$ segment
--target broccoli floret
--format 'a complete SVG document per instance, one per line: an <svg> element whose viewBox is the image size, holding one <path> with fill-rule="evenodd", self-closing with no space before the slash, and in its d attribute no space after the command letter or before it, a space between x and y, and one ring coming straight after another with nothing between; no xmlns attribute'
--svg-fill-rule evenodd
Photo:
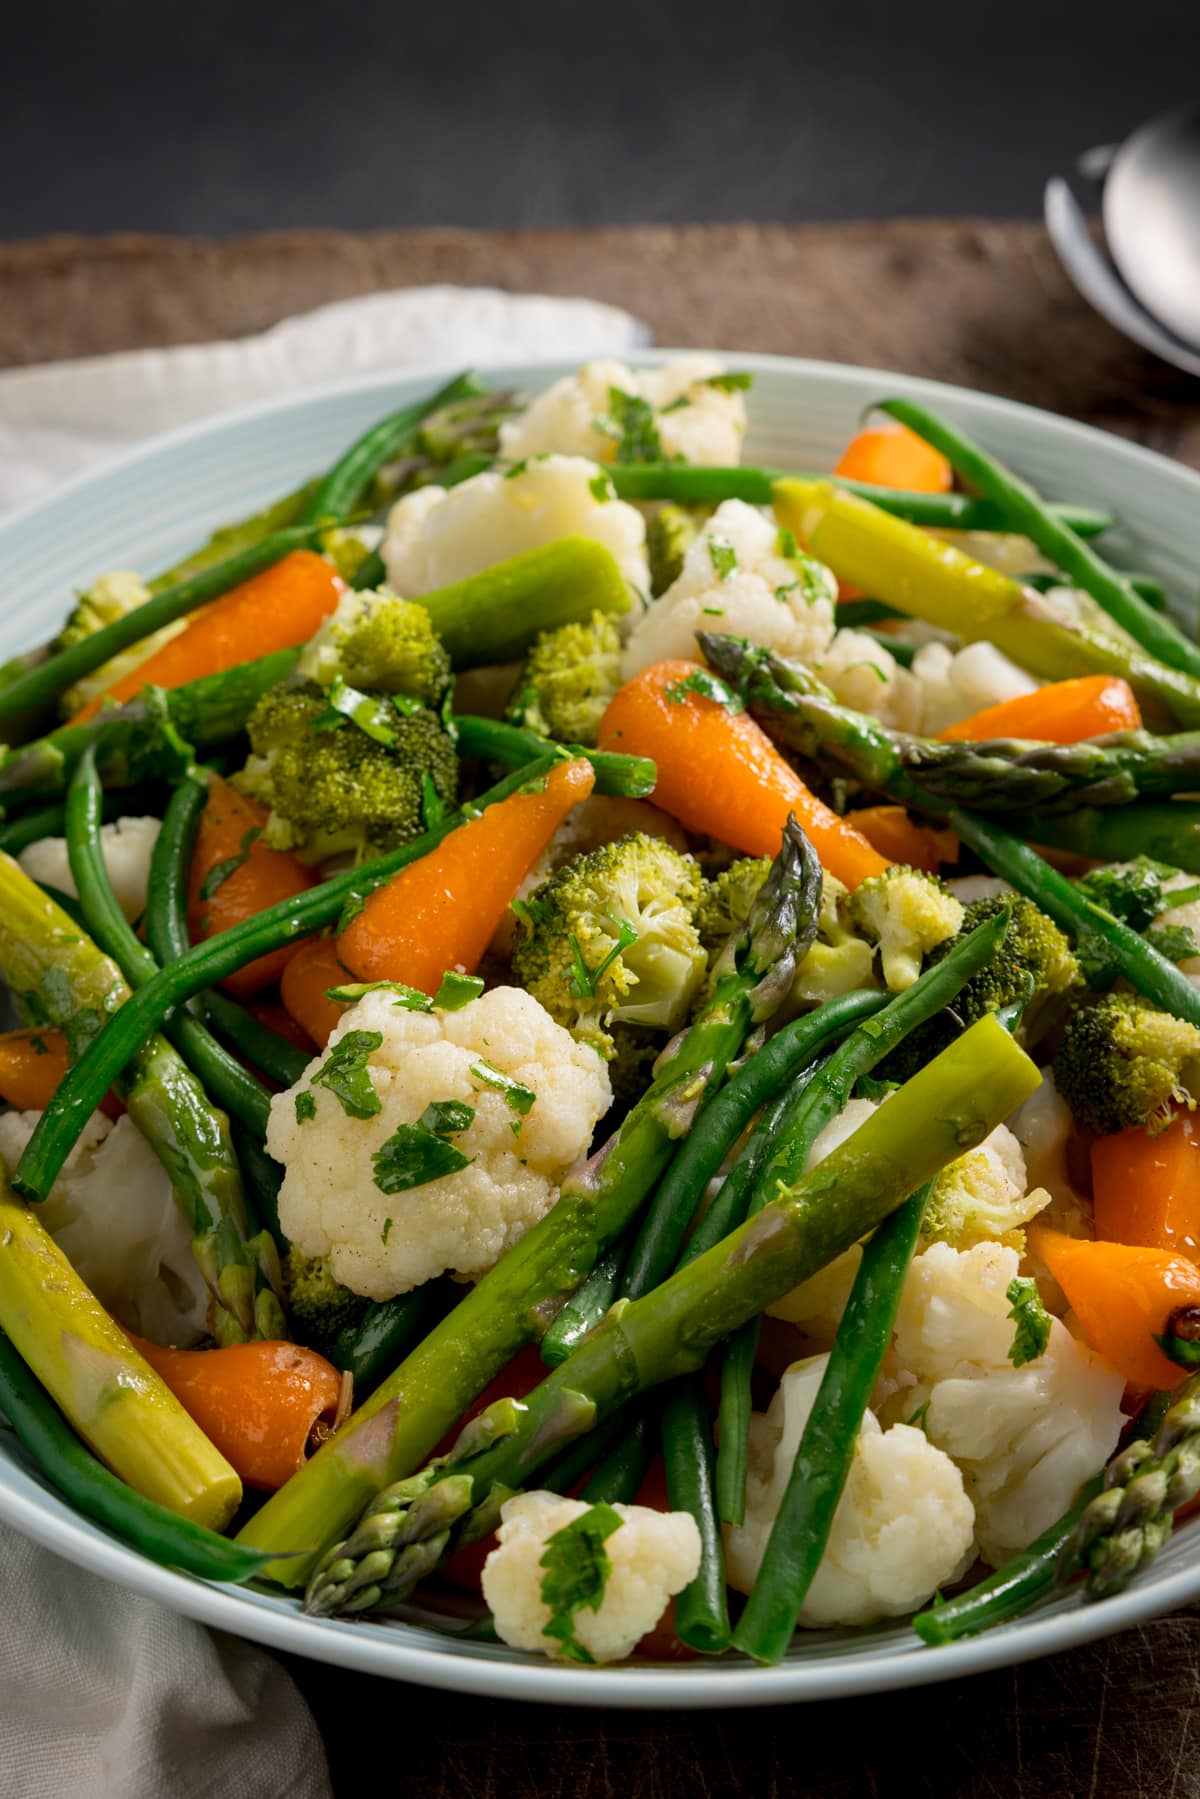
<svg viewBox="0 0 1200 1799"><path fill-rule="evenodd" d="M591 1042L607 1059L616 1047L609 1026L614 1022L671 1031L681 1022L706 971L707 959L694 921L703 881L695 860L655 837L633 833L572 858L521 906L521 928L512 952L512 976L580 1040Z"/></svg>
<svg viewBox="0 0 1200 1799"><path fill-rule="evenodd" d="M686 553L699 534L710 513L708 508L692 508L668 503L662 506L648 523L646 535L651 591L656 596L661 595L681 574Z"/></svg>
<svg viewBox="0 0 1200 1799"><path fill-rule="evenodd" d="M366 701L373 733L331 706L327 695L315 682L288 684L262 697L247 725L253 753L236 784L271 810L263 840L271 847L297 850L315 862L348 852L361 856L386 851L422 833L430 806L453 806L457 795L458 761L454 746L435 713L424 708L401 711L391 700Z"/></svg>
<svg viewBox="0 0 1200 1799"><path fill-rule="evenodd" d="M963 921L963 906L939 878L898 864L863 882L851 895L848 903L850 918L864 938L878 946L885 982L892 992L903 991L918 978L924 957L958 931Z"/></svg>
<svg viewBox="0 0 1200 1799"><path fill-rule="evenodd" d="M339 677L352 687L378 693L405 696L431 708L439 707L451 678L450 660L423 606L385 591L349 591L303 651L298 670L303 677L328 688Z"/></svg>
<svg viewBox="0 0 1200 1799"><path fill-rule="evenodd" d="M327 1354L341 1331L358 1323L369 1302L334 1279L327 1257L307 1257L292 1245L286 1252L282 1268L285 1304L296 1337L300 1342Z"/></svg>
<svg viewBox="0 0 1200 1799"><path fill-rule="evenodd" d="M847 913L847 889L826 871L823 878L821 908L816 937L799 964L790 997L793 1008L807 1010L841 994L876 987L873 945L857 933ZM709 982L700 995L701 1001L710 992L714 967L729 936L743 925L771 866L770 858L742 858L706 881L697 918L701 939L709 955Z"/></svg>
<svg viewBox="0 0 1200 1799"><path fill-rule="evenodd" d="M573 622L540 634L530 652L506 714L511 721L557 741L594 747L601 719L620 682L620 635L611 617L597 610L587 622Z"/></svg>
<svg viewBox="0 0 1200 1799"><path fill-rule="evenodd" d="M771 868L771 858L764 856L757 858L740 858L711 878L704 881L696 921L701 941L713 964L729 937L744 925L756 898Z"/></svg>
<svg viewBox="0 0 1200 1799"><path fill-rule="evenodd" d="M1067 996L1081 985L1080 969L1066 937L1044 913L1024 896L1014 894L975 900L966 906L960 931L930 952L929 964L938 963L975 928L1010 907L1008 933L990 961L967 981L951 1004L914 1031L888 1057L879 1072L892 1080L904 1081L950 1044L961 1031L987 1013L1015 1006L1023 1006L1016 1036L1027 1047L1037 1042L1062 1012Z"/></svg>
<svg viewBox="0 0 1200 1799"><path fill-rule="evenodd" d="M1166 1125L1172 1103L1191 1103L1200 1082L1200 1029L1155 1007L1139 995L1124 992L1105 995L1094 1004L1081 1007L1070 1020L1052 1065L1056 1084L1077 1122L1100 1134L1111 1134L1130 1127Z"/></svg>

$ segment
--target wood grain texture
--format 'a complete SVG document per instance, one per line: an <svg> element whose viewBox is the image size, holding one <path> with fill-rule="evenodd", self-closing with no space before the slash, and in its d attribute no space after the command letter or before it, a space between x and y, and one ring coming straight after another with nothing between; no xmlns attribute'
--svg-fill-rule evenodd
<svg viewBox="0 0 1200 1799"><path fill-rule="evenodd" d="M642 228L573 233L292 233L220 243L132 237L0 245L0 365L252 333L295 311L375 289L443 281L595 296L625 306L648 321L658 342L810 355L922 374L1005 395L1099 424L1200 466L1200 386L1123 341L1073 294L1039 226L950 220L877 225ZM948 1799L1200 1799L1200 1607L1067 1655L955 1684L797 1709L669 1715L530 1708L431 1693L287 1659L324 1728L338 1794L358 1794L383 1764L405 1799L828 1799Z"/></svg>

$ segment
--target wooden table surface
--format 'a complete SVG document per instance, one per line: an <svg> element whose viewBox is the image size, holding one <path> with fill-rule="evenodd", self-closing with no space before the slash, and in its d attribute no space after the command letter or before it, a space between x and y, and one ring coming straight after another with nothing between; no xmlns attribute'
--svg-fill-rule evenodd
<svg viewBox="0 0 1200 1799"><path fill-rule="evenodd" d="M1039 226L950 220L879 225L642 228L573 233L293 233L218 243L132 237L0 245L0 365L254 332L295 311L379 288L445 281L594 296L628 307L649 323L658 342L827 357L945 379L1046 407L1106 427L1200 466L1200 385L1121 340L1074 295ZM324 1729L338 1794L351 1794L388 1758L391 1787L411 1799L771 1799L800 1794L845 1799L908 1794L935 1799L1200 1799L1200 1608L1066 1655L954 1684L804 1708L680 1714L543 1709L423 1692L288 1659Z"/></svg>

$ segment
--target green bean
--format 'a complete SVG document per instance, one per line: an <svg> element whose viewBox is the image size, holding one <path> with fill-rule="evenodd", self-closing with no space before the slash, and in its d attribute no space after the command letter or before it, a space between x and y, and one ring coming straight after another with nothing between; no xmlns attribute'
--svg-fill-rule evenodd
<svg viewBox="0 0 1200 1799"><path fill-rule="evenodd" d="M1089 899L1073 882L1050 866L1038 853L983 816L956 808L948 814L948 821L961 840L976 852L993 873L999 875L1048 914L1080 949L1099 943L1108 951L1115 951L1121 973L1141 993L1161 1009L1200 1027L1200 993L1180 970L1140 935Z"/></svg>
<svg viewBox="0 0 1200 1799"><path fill-rule="evenodd" d="M632 1419L623 1412L618 1412L594 1430L576 1439L540 1478L540 1485L546 1490L566 1495L593 1471L598 1471L610 1455L619 1451L628 1434Z"/></svg>
<svg viewBox="0 0 1200 1799"><path fill-rule="evenodd" d="M464 820L462 811L454 811L420 837L365 865L344 871L304 893L281 901L249 920L198 945L131 995L119 1008L72 1067L43 1115L14 1173L14 1187L27 1198L45 1198L85 1122L103 1098L114 1078L169 1014L205 988L216 984L260 956L333 923L352 895L371 891L400 869L428 853ZM541 779L554 765L554 756L548 755L511 775L471 803L473 813L488 804L498 803L531 781Z"/></svg>
<svg viewBox="0 0 1200 1799"><path fill-rule="evenodd" d="M387 568L382 556L378 550L370 550L355 571L350 584L354 589L361 590L376 589L387 581Z"/></svg>
<svg viewBox="0 0 1200 1799"><path fill-rule="evenodd" d="M213 1581L240 1582L250 1578L271 1558L269 1552L251 1549L180 1517L135 1492L92 1455L24 1363L7 1336L0 1333L0 1407L16 1435L45 1477L72 1506L154 1561Z"/></svg>
<svg viewBox="0 0 1200 1799"><path fill-rule="evenodd" d="M243 551L171 587L69 647L54 654L0 692L0 720L52 698L135 643L229 591L275 563L290 551L309 545L316 534L313 526L305 525L279 532Z"/></svg>
<svg viewBox="0 0 1200 1799"><path fill-rule="evenodd" d="M778 1663L790 1644L799 1613L820 1563L850 1468L861 1426L891 1336L903 1284L912 1259L933 1182L927 1183L881 1224L864 1246L861 1262L809 1417L752 1591L733 1637L737 1647L761 1663Z"/></svg>
<svg viewBox="0 0 1200 1799"><path fill-rule="evenodd" d="M714 1498L714 1450L712 1429L702 1375L686 1375L669 1385L663 1402L660 1431L671 1509L689 1512L699 1528L702 1558L697 1575L675 1598L675 1632L681 1641L704 1654L720 1654L729 1646L731 1634L721 1529Z"/></svg>
<svg viewBox="0 0 1200 1799"><path fill-rule="evenodd" d="M216 1034L234 1049L244 1055L253 1067L283 1089L291 1088L300 1080L312 1057L269 1026L261 1022L247 1009L213 988L201 995L201 1003Z"/></svg>
<svg viewBox="0 0 1200 1799"><path fill-rule="evenodd" d="M510 766L517 766L546 751L548 740L535 731L501 721L461 714L455 718L460 753L465 757L498 762ZM630 797L646 797L653 792L657 776L656 766L651 759L575 746L569 746L588 759L596 772L596 793Z"/></svg>
<svg viewBox="0 0 1200 1799"><path fill-rule="evenodd" d="M364 1398L389 1374L409 1348L425 1333L433 1321L435 1306L434 1296L428 1284L411 1292L380 1302L371 1301L359 1323L342 1329L327 1355L336 1367L353 1375L356 1400Z"/></svg>
<svg viewBox="0 0 1200 1799"><path fill-rule="evenodd" d="M588 1504L632 1504L652 1462L658 1436L653 1427L654 1411L648 1408L632 1419L623 1418L624 1429L620 1440L597 1466L580 1496Z"/></svg>
<svg viewBox="0 0 1200 1799"><path fill-rule="evenodd" d="M1136 642L1169 667L1200 677L1200 647L1190 641L1170 617L1153 609L1125 576L1102 558L1023 481L970 438L916 403L898 398L881 401L881 409L917 433L948 459L967 485L1000 508L1009 528L1026 536L1063 571L1071 584L1089 594Z"/></svg>
<svg viewBox="0 0 1200 1799"><path fill-rule="evenodd" d="M424 419L441 407L460 399L483 394L487 388L473 373L465 371L425 400L404 406L374 425L349 447L317 485L307 503L301 518L307 523L338 521L344 518L378 470L399 455Z"/></svg>
<svg viewBox="0 0 1200 1799"><path fill-rule="evenodd" d="M566 1360L582 1337L599 1322L620 1294L622 1277L630 1248L630 1232L625 1232L599 1260L589 1277L566 1301L541 1341L542 1360L549 1366L553 1367Z"/></svg>
<svg viewBox="0 0 1200 1799"><path fill-rule="evenodd" d="M772 505L776 483L782 480L829 481L830 475L745 467L718 467L674 463L605 465L618 496L631 500L672 500L685 505L718 503L732 497L759 506ZM934 494L882 487L837 476L837 486L871 500L878 508L924 528L1001 532L1012 530L1003 509L992 501L958 493ZM1055 506L1051 513L1068 523L1079 535L1093 537L1112 524L1110 515L1085 507Z"/></svg>

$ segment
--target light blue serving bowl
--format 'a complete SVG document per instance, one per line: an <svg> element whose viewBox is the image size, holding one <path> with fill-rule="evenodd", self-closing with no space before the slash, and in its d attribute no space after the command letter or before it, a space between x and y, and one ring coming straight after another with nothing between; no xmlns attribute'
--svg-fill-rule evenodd
<svg viewBox="0 0 1200 1799"><path fill-rule="evenodd" d="M222 1588L159 1567L77 1514L44 1484L10 1434L0 1437L0 1518L66 1558L201 1621L288 1651L376 1674L460 1691L541 1702L646 1708L766 1704L837 1697L961 1676L1054 1652L1123 1629L1200 1598L1200 1541L1185 1528L1126 1595L1087 1607L1073 1593L1045 1604L1021 1621L947 1648L926 1649L904 1622L855 1631L801 1633L780 1667L761 1670L741 1659L580 1670L494 1645L458 1643L412 1622L338 1622L304 1617L296 1600L263 1590ZM132 566L147 574L169 565L226 521L250 514L325 466L377 417L435 388L454 371L433 370L424 375L358 381L299 394L161 437L0 520L0 659L46 639L61 621L73 591L103 570ZM1120 524L1104 541L1116 560L1162 579L1180 621L1195 629L1200 568L1200 475L1123 440L1022 405L891 373L800 360L729 353L728 365L754 373L745 461L773 467L830 468L872 401L897 392L925 401L977 437L1052 497L1106 508ZM574 365L536 363L487 368L483 374L498 385L545 386ZM670 351L629 357L637 365L654 365Z"/></svg>

